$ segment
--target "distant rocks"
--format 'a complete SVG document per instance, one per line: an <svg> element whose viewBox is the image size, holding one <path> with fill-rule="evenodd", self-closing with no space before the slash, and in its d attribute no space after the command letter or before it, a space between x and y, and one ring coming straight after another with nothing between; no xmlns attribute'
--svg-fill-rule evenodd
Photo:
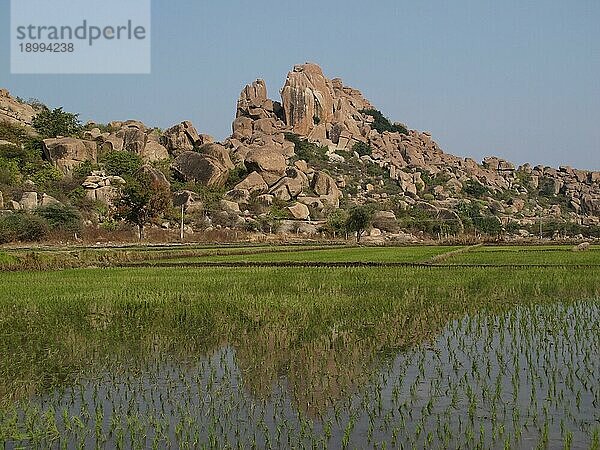
<svg viewBox="0 0 600 450"><path fill-rule="evenodd" d="M0 122L7 122L14 125L18 125L26 127L31 127L33 119L37 112L31 105L19 101L11 96L9 92L5 89L0 89Z"/></svg>
<svg viewBox="0 0 600 450"><path fill-rule="evenodd" d="M191 151L187 151L180 154L175 160L171 167L180 178L185 181L194 181L210 187L219 187L225 184L229 175L229 170L234 167L226 155L218 151L213 148L209 153L203 154Z"/></svg>
<svg viewBox="0 0 600 450"><path fill-rule="evenodd" d="M85 190L86 197L91 200L99 202L112 207L114 201L118 198L120 188L127 184L123 178L116 176L107 176L104 171L94 171L91 175L86 178L82 184L82 186Z"/></svg>
<svg viewBox="0 0 600 450"><path fill-rule="evenodd" d="M185 121L166 130L160 140L161 144L165 146L168 151L168 153L176 157L185 152L189 152L202 145L205 143L203 138L198 133L193 124L189 121Z"/></svg>
<svg viewBox="0 0 600 450"><path fill-rule="evenodd" d="M578 252L586 251L590 249L591 245L589 242L584 242L580 244L573 248L573 251Z"/></svg>
<svg viewBox="0 0 600 450"><path fill-rule="evenodd" d="M63 138L44 139L43 144L43 149L45 157L55 165L59 170L65 174L69 174L82 163L86 161L97 162L97 144L93 141L65 137Z"/></svg>

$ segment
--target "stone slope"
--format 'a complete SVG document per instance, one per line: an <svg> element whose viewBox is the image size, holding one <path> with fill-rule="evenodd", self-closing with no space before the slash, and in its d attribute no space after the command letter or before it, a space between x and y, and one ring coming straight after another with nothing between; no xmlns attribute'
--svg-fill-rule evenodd
<svg viewBox="0 0 600 450"><path fill-rule="evenodd" d="M441 220L455 220L459 210L467 205L500 218L505 225L513 221L521 226L532 225L539 216L586 225L600 225L600 172L526 164L519 167L503 159L490 157L479 163L470 158L461 158L444 152L429 133L407 129L403 124L388 122L359 90L346 86L340 78L328 79L317 64L307 63L294 67L287 75L279 100L270 99L265 82L259 79L244 87L238 100L231 136L217 144L210 136L199 133L190 121L183 122L163 131L149 127L138 121L112 122L104 127L89 127L80 138L58 138L44 140L45 157L67 175L85 160L97 162L103 153L111 151L126 151L137 154L147 163L171 159L172 174L179 180L216 189L227 188L227 194L220 204L227 214L234 216L230 222L243 225L264 215L274 205L285 205L289 217L302 220L326 218L331 209L354 204L379 203L384 217L391 217L389 210L425 209ZM4 90L0 90L0 120L29 127L36 112L34 108L13 98ZM111 198L96 191L107 186L92 181L85 187L93 198ZM193 204L190 190L175 194L186 199L183 204ZM244 176L233 182L230 175L234 172Z"/></svg>
<svg viewBox="0 0 600 450"><path fill-rule="evenodd" d="M260 149L266 159L268 154L277 159L282 154L292 168L293 150L284 133L294 133L315 144L326 147L329 160L332 164L342 161L350 155L358 157L363 164L374 164L385 170L388 177L396 182L409 205L421 200L425 191L428 201L441 207L453 206L472 195L464 188L475 183L482 185L489 195L482 197L482 201L493 204L494 213L507 219L514 218L526 223L539 215L560 217L581 223L599 223L600 205L600 173L564 167L557 169L526 164L518 168L510 162L494 157L487 158L480 164L469 158L462 158L445 153L428 133L414 130L399 131L378 131L374 123L375 118L367 112L375 108L358 90L345 86L340 78L328 79L317 64L308 63L293 67L281 91L281 102L268 99L264 81L258 80L245 88L241 94L231 137L225 142L238 162L243 161L250 151ZM361 202L378 199L376 189L368 189L364 185L364 193L353 200ZM359 142L371 150L369 155L356 155L354 151ZM428 185L423 179L434 180L435 186ZM542 192L544 201L535 200ZM312 174L307 180L310 186Z"/></svg>

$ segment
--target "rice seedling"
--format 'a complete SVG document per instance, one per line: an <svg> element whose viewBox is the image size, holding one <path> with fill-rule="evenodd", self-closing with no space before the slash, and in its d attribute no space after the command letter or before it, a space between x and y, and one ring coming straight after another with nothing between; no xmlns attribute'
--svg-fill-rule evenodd
<svg viewBox="0 0 600 450"><path fill-rule="evenodd" d="M0 274L0 441L5 447L216 448L346 447L351 448L598 448L600 432L600 268L582 268L379 267L375 268L110 268ZM416 258L417 250L381 249L395 253L371 253L372 258ZM354 250L315 250L326 258L351 258Z"/></svg>

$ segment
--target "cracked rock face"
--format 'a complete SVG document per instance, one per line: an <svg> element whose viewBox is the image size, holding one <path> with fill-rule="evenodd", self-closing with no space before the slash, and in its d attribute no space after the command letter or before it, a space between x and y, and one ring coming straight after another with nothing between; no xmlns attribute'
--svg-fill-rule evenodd
<svg viewBox="0 0 600 450"><path fill-rule="evenodd" d="M33 118L38 113L30 104L23 103L12 97L6 89L0 89L0 122L5 122L28 127L32 125Z"/></svg>
<svg viewBox="0 0 600 450"><path fill-rule="evenodd" d="M296 66L289 74L281 93L287 126L291 127L296 134L307 135L316 127L322 123L326 124L332 121L334 110L333 85L324 75L320 67L315 64L308 63Z"/></svg>

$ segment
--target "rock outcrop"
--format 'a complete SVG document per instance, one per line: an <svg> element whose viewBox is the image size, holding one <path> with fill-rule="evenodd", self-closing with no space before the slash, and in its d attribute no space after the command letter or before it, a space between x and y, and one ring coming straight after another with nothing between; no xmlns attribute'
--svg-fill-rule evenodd
<svg viewBox="0 0 600 450"><path fill-rule="evenodd" d="M86 161L97 162L97 147L96 142L92 141L67 137L65 138L59 138L45 139L43 142L43 149L45 157L54 164L56 168L66 174L70 174L74 168Z"/></svg>
<svg viewBox="0 0 600 450"><path fill-rule="evenodd" d="M139 155L146 164L143 169L156 184L167 186L168 180L150 163L173 157L171 168L175 177L182 181L198 183L210 188L228 188L214 219L224 227L237 226L256 227L273 206L292 217L280 229L311 234L317 230L313 222L302 228L300 222L312 219L323 220L331 209L344 205L376 203L386 210L376 214L373 237L384 239L387 233L399 232L395 212L419 209L432 220L463 225L458 214L478 207L481 214L497 216L503 225L532 226L540 215L556 222L571 222L580 225L600 225L600 172L580 170L565 166L556 168L526 164L519 167L501 158L490 156L479 162L445 153L428 132L421 132L388 120L356 89L345 85L340 78L328 79L317 64L307 63L293 67L281 91L281 101L270 99L265 81L259 79L244 87L237 102L231 136L218 144L208 135L199 133L190 121L182 122L163 132L137 121L111 122L107 127L88 125L82 139L62 138L44 140L44 156L66 175L84 161L99 162L105 152L124 151ZM96 171L84 181L84 187L89 198L111 204L123 181ZM35 110L0 91L0 119L29 126ZM4 201L5 205L14 209L28 209L45 202L43 197L34 199L34 188L23 187L24 197ZM174 204L190 211L209 213L191 190L175 194ZM237 181L228 184L230 171Z"/></svg>
<svg viewBox="0 0 600 450"><path fill-rule="evenodd" d="M165 131L160 141L160 142L168 151L172 156L176 157L185 152L191 151L205 143L203 138L198 133L196 129L190 121L185 121L172 127Z"/></svg>
<svg viewBox="0 0 600 450"><path fill-rule="evenodd" d="M183 180L198 182L209 187L219 187L224 185L228 178L229 171L218 159L208 155L203 155L199 153L191 151L187 151L180 154L175 160L172 166L173 171Z"/></svg>
<svg viewBox="0 0 600 450"><path fill-rule="evenodd" d="M30 127L37 112L35 108L28 104L20 101L12 97L6 89L0 89L0 122L7 122L11 124L18 125L26 127Z"/></svg>
<svg viewBox="0 0 600 450"><path fill-rule="evenodd" d="M82 184L82 186L85 190L86 197L91 200L99 202L109 206L112 206L114 202L118 197L120 188L122 188L126 183L123 178L116 176L107 176L104 171L93 171L90 176L87 177Z"/></svg>
<svg viewBox="0 0 600 450"><path fill-rule="evenodd" d="M319 66L307 63L307 64L295 66L293 71L289 73L281 94L284 108L286 123L292 128L295 133L308 136L315 127L324 126L332 121L334 110L333 87L331 81L327 80Z"/></svg>

